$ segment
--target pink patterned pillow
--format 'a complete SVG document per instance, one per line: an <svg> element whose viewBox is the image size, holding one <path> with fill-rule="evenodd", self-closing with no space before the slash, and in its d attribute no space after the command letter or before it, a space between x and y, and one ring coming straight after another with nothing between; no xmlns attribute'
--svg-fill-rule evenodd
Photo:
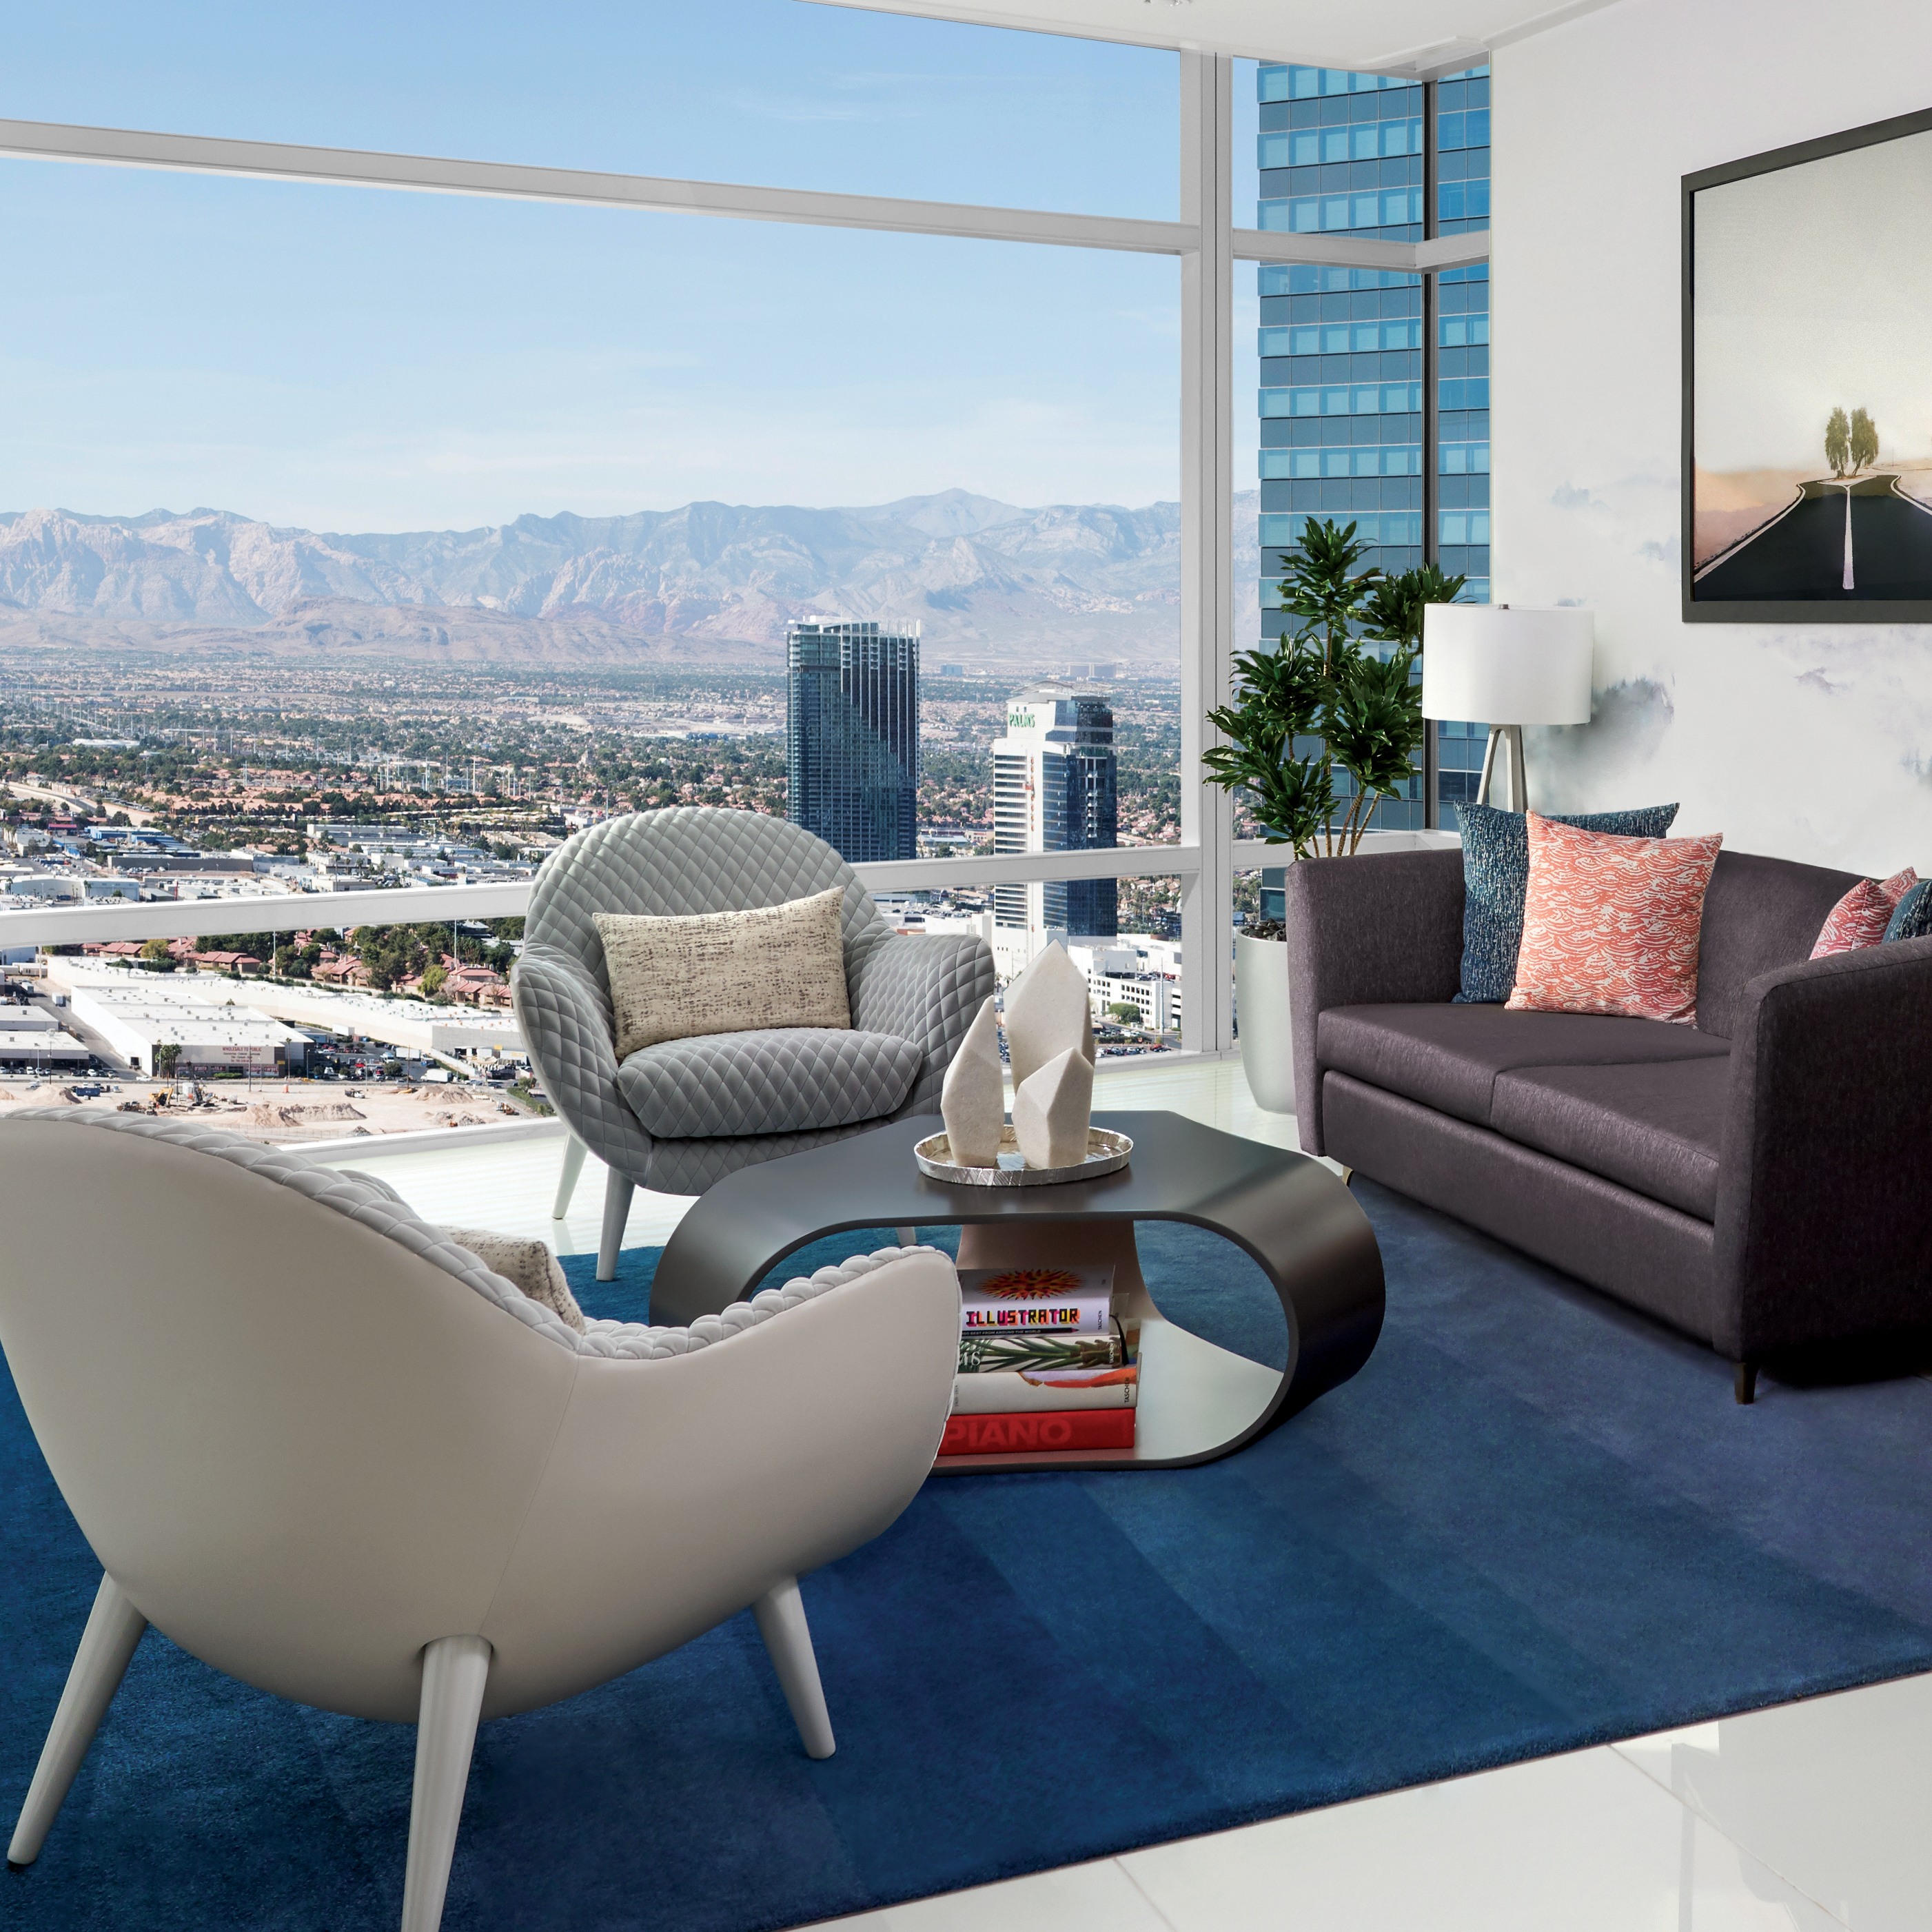
<svg viewBox="0 0 1932 1932"><path fill-rule="evenodd" d="M1644 838L1588 832L1532 814L1528 815L1529 866L1522 940L1508 1008L1642 1017L1688 1025L1695 1021L1702 911L1722 835L1692 838Z"/></svg>
<svg viewBox="0 0 1932 1932"><path fill-rule="evenodd" d="M1906 892L1918 882L1915 872L1909 866L1882 881L1864 879L1849 891L1831 910L1810 956L1814 959L1881 944L1892 914Z"/></svg>

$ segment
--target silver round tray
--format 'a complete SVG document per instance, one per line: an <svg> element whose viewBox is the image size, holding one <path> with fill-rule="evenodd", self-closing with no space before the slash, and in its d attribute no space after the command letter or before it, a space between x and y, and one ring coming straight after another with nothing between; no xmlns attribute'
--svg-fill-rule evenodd
<svg viewBox="0 0 1932 1932"><path fill-rule="evenodd" d="M1088 1130L1088 1154L1082 1163L1063 1168L1034 1168L1025 1166L1012 1126L1006 1125L1001 1133L998 1166L990 1168L954 1164L949 1137L942 1132L916 1143L914 1150L919 1170L927 1176L950 1184L994 1187L1034 1186L1090 1179L1118 1171L1126 1166L1134 1144L1126 1135L1091 1126Z"/></svg>

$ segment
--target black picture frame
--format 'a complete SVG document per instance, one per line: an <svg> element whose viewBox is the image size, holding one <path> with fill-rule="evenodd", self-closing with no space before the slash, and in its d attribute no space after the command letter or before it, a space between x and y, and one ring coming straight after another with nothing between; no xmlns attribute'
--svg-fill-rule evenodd
<svg viewBox="0 0 1932 1932"><path fill-rule="evenodd" d="M1696 505L1694 277L1696 196L1706 190L1932 130L1932 108L1780 148L1682 176L1681 185L1682 471L1680 514L1682 616L1689 622L1813 623L1932 622L1932 598L1742 598L1695 596L1694 526Z"/></svg>

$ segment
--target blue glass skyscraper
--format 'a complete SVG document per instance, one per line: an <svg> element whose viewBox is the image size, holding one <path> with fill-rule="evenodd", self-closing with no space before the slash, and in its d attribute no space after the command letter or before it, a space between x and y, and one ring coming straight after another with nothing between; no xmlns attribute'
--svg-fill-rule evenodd
<svg viewBox="0 0 1932 1932"><path fill-rule="evenodd" d="M1280 579L1310 518L1355 524L1371 564L1394 574L1430 560L1470 579L1464 598L1486 602L1489 594L1488 268L1447 272L1428 289L1420 275L1329 267L1265 265L1260 268L1260 527L1264 636L1279 635ZM1256 224L1262 229L1407 241L1488 226L1489 83L1486 69L1426 86L1381 76L1266 64L1258 69L1260 198ZM1406 798L1384 801L1371 821L1378 830L1407 829L1436 822L1441 806L1472 792L1486 727L1443 723L1436 728L1436 797L1428 798L1420 771Z"/></svg>
<svg viewBox="0 0 1932 1932"><path fill-rule="evenodd" d="M851 864L916 857L919 772L919 626L896 631L877 622L793 622L788 628L788 817L831 844Z"/></svg>

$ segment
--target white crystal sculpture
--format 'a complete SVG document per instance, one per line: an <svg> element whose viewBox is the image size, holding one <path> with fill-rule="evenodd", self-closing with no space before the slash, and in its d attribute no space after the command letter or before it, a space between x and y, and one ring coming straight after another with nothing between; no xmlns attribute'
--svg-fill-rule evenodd
<svg viewBox="0 0 1932 1932"><path fill-rule="evenodd" d="M1002 1069L994 1000L988 998L968 1029L946 1072L942 1088L940 1108L954 1165L988 1168L995 1166L1005 1117Z"/></svg>
<svg viewBox="0 0 1932 1932"><path fill-rule="evenodd" d="M1071 1049L1091 1064L1094 1058L1089 988L1086 978L1057 940L1041 953L1010 986L1005 1003L1005 1026L1015 1093L1035 1072L1063 1052Z"/></svg>
<svg viewBox="0 0 1932 1932"><path fill-rule="evenodd" d="M1012 1113L1016 1138L1028 1168L1072 1168L1086 1159L1094 1069L1076 1045L1054 1056L1016 1089Z"/></svg>

